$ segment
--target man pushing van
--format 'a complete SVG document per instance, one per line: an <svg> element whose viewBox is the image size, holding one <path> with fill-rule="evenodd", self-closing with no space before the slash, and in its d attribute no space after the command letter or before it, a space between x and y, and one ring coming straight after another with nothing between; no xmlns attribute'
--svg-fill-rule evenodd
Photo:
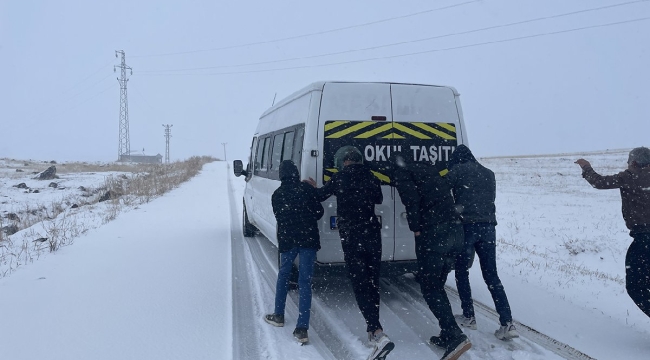
<svg viewBox="0 0 650 360"><path fill-rule="evenodd" d="M374 348L367 360L383 360L393 350L395 345L384 332L379 320L380 297L379 292L379 280L382 251L381 232L381 225L375 213L375 204L382 204L383 198L380 183L367 166L363 164L363 156L356 147L346 146L338 150L336 155L339 171L322 187L317 189L319 201L324 201L332 195L336 196L339 233L346 265L358 306L366 321L369 340ZM307 182L316 188L316 183L311 177Z"/></svg>
<svg viewBox="0 0 650 360"><path fill-rule="evenodd" d="M396 187L406 210L407 221L410 229L414 234L416 253L418 264L418 277L422 294L430 309L439 322L440 335L430 337L430 343L446 350L440 360L455 360L472 347L471 343L456 323L449 300L444 288L448 274L453 270L456 257L463 248L464 241L463 228L456 210L449 183L429 161L415 162L410 157L395 151L389 159L392 185Z"/></svg>

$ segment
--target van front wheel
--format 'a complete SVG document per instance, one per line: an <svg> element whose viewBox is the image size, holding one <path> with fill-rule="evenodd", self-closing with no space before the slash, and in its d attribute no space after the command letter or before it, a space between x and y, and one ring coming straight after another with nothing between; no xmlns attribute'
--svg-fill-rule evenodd
<svg viewBox="0 0 650 360"><path fill-rule="evenodd" d="M249 222L249 221L245 204L243 206L242 224L243 232L244 237L254 237L257 230L257 228Z"/></svg>

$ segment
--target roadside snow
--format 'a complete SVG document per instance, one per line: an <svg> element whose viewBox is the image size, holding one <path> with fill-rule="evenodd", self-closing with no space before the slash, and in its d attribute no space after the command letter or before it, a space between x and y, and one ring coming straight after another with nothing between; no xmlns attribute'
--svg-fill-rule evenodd
<svg viewBox="0 0 650 360"><path fill-rule="evenodd" d="M228 204L223 163L207 164L199 176L161 198L121 215L115 220L78 238L74 246L64 247L53 255L23 267L10 276L0 280L0 355L5 359L231 359L231 284L230 235L228 208L218 204Z"/></svg>

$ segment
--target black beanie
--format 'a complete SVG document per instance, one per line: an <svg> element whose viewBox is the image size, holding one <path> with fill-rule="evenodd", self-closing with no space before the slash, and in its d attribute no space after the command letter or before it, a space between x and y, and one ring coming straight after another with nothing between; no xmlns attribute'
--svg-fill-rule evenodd
<svg viewBox="0 0 650 360"><path fill-rule="evenodd" d="M290 160L285 160L280 163L279 169L279 177L282 182L287 181L299 181L299 172L295 164Z"/></svg>

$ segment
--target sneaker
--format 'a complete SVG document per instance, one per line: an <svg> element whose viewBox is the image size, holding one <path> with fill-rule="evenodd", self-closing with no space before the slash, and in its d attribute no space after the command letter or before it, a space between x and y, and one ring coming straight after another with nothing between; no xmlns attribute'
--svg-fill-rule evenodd
<svg viewBox="0 0 650 360"><path fill-rule="evenodd" d="M462 327L468 328L474 330L478 329L477 328L475 317L466 317L461 314L457 314L459 315L454 315L455 318L457 323Z"/></svg>
<svg viewBox="0 0 650 360"><path fill-rule="evenodd" d="M385 333L382 332L378 335L371 335L371 342L374 343L374 348L371 354L369 355L368 360L384 360L389 353L394 349L395 345L389 338Z"/></svg>
<svg viewBox="0 0 650 360"><path fill-rule="evenodd" d="M450 341L446 348L446 351L443 356L440 360L456 360L464 353L472 347L471 343L466 335L462 334Z"/></svg>
<svg viewBox="0 0 650 360"><path fill-rule="evenodd" d="M308 342L309 341L308 336L308 330L305 328L296 328L293 333L293 335L297 340L298 342L303 343L303 344Z"/></svg>
<svg viewBox="0 0 650 360"><path fill-rule="evenodd" d="M505 341L514 339L519 337L516 327L511 321L506 323L507 324L503 326L499 326L501 327L495 331L495 335L498 339L503 340Z"/></svg>
<svg viewBox="0 0 650 360"><path fill-rule="evenodd" d="M283 327L284 325L284 315L272 314L266 314L264 318L265 321L270 324L277 327Z"/></svg>

